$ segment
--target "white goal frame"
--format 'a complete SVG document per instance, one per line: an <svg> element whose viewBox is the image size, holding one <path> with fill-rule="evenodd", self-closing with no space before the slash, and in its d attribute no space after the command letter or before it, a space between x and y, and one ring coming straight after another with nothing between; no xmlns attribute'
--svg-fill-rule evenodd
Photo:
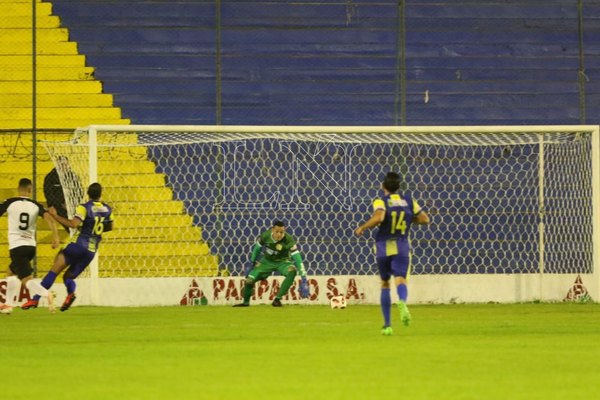
<svg viewBox="0 0 600 400"><path fill-rule="evenodd" d="M377 126L367 127L337 126L227 126L151 125L92 125L78 130L87 132L89 139L89 182L96 182L98 175L98 168L96 140L97 134L101 132L163 132L167 131L188 132L237 133L264 133L268 134L283 133L347 133L384 134L405 133L416 134L437 132L441 134L480 133L564 132L583 131L592 133L592 206L593 274L581 274L587 291L596 302L600 299L600 126L591 125L539 126L425 126L413 127ZM528 274L493 277L501 283L485 284L485 277L474 277L466 275L424 275L412 277L411 287L412 299L416 302L446 303L455 301L464 302L496 301L503 302L534 301L561 301L561 294L566 281L574 282L578 274L560 277L560 281L544 273L544 252L540 251L539 260L540 266L538 274ZM114 278L98 278L97 258L90 268L89 304L102 305L135 305L128 300L120 302L106 302L104 293L112 292L105 287ZM377 291L378 281L368 277L357 277L365 280L363 286L376 294L368 294L359 302L378 303ZM513 294L509 295L489 296L486 291L498 284L509 285ZM200 287L205 287L205 293L210 287L212 278L199 278ZM543 226L540 226L540 243L542 250L544 238ZM325 303L328 299L318 299L317 303ZM227 299L219 301L214 302L227 304ZM539 152L543 163L544 151ZM128 281L134 286L141 282ZM543 197L543 187L539 194Z"/></svg>

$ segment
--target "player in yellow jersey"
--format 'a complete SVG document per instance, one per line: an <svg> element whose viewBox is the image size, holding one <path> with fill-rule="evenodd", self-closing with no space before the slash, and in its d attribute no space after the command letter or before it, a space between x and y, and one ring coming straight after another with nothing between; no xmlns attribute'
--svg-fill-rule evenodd
<svg viewBox="0 0 600 400"><path fill-rule="evenodd" d="M373 201L373 215L355 230L355 235L360 236L368 229L379 226L375 241L375 250L377 263L381 280L381 295L380 300L384 321L382 335L392 335L390 312L391 308L390 285L390 279L393 274L399 301L398 305L403 323L407 327L412 319L406 304L407 298L407 281L410 265L410 254L409 231L412 224L428 224L430 220L427 214L412 197L409 193L397 194L400 187L400 177L397 173L388 172L382 184L383 196Z"/></svg>
<svg viewBox="0 0 600 400"><path fill-rule="evenodd" d="M50 208L50 213L55 220L63 225L76 230L69 244L57 254L52 268L42 280L42 286L48 289L52 286L57 276L66 268L63 278L67 291L67 296L59 310L67 311L76 299L75 291L76 287L75 280L88 266L94 258L102 238L102 234L113 229L113 218L112 209L108 204L101 201L102 187L99 183L92 183L88 188L87 193L90 201L78 205L74 216L70 219L60 216L55 208ZM25 304L20 308L25 309L37 307L39 297L36 296Z"/></svg>

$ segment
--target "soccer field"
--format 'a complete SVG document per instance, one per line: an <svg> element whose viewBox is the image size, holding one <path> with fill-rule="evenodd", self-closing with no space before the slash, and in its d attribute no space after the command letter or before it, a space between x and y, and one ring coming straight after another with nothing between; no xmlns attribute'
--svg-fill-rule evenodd
<svg viewBox="0 0 600 400"><path fill-rule="evenodd" d="M412 305L413 324L408 328L400 326L398 314L394 314L394 336L380 336L381 317L378 306L352 306L344 310L333 310L323 306L287 306L279 309L268 306L237 308L217 306L138 308L73 307L70 311L51 315L45 309L15 310L11 316L0 315L0 363L3 380L0 391L1 399L329 399L594 399L600 392L600 304L565 304Z"/></svg>

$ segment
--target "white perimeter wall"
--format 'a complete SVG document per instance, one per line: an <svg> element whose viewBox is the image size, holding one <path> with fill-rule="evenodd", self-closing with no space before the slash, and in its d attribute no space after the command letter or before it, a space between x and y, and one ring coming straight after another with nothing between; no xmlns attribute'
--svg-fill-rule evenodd
<svg viewBox="0 0 600 400"><path fill-rule="evenodd" d="M544 275L521 274L517 275L428 275L411 277L409 283L409 303L462 303L495 302L506 303L536 301L563 301L575 284L578 274L558 275ZM241 301L242 278L237 277L217 278L107 278L95 280L84 278L78 280L76 305L121 306L169 306L194 303L194 298L206 297L209 305L232 305ZM346 296L349 304L379 304L380 282L378 276L318 276L309 278L311 289L311 299L300 299L295 285L283 300L288 304L327 304L332 296L342 294ZM257 284L252 304L270 304L279 288L281 277L274 277ZM580 275L583 286L597 302L599 286L594 275ZM63 283L57 283L52 289L57 295L56 304L60 306L66 294ZM6 282L0 279L0 303L5 300ZM29 295L26 289L22 289L18 302L24 302ZM395 300L395 291L391 291Z"/></svg>

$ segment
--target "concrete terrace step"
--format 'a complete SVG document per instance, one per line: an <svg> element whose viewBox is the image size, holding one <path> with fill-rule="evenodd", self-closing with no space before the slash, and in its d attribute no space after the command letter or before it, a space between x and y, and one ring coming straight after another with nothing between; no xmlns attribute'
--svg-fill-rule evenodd
<svg viewBox="0 0 600 400"><path fill-rule="evenodd" d="M446 108L438 107L434 109L422 108L410 110L411 117L418 118L423 118L428 115L431 121L439 121L444 118L439 115L450 115L458 120L467 120L474 117L479 119L488 118L499 121L504 119L505 123L498 125L508 125L507 121L513 118L524 120L534 115L541 120L547 119L551 120L558 115L569 118L579 118L579 106L575 105L568 107L559 107L549 108L532 105L530 108L518 109L511 107L497 107L474 111L471 107L466 107L459 108L453 107Z"/></svg>
<svg viewBox="0 0 600 400"><path fill-rule="evenodd" d="M103 183L107 180L98 178L104 187L106 192L106 196L105 200L110 203L120 204L124 202L133 202L131 203L142 202L148 204L154 200L161 202L167 202L172 200L173 196L165 194L165 191L170 192L170 189L165 187L161 188L151 187L133 187L129 188L125 187L108 187ZM19 180L25 176L25 172L11 174L7 174L12 180L5 177L0 178L0 200L7 198L16 196L16 189L13 188ZM37 201L45 204L46 199L43 190L43 179L46 173L40 173L37 180L36 197ZM176 205L181 205L178 200Z"/></svg>
<svg viewBox="0 0 600 400"><path fill-rule="evenodd" d="M504 56L523 57L542 56L548 58L559 58L565 56L578 56L579 49L577 43L564 44L514 43L447 43L437 41L429 43L406 43L406 53L412 56L444 56L449 57L476 56ZM394 42L380 43L374 43L352 44L348 43L334 44L315 43L311 44L272 44L267 47L260 43L237 44L233 43L227 45L223 50L224 56L234 56L239 53L250 53L255 52L262 55L269 55L281 58L293 58L300 54L305 58L310 57L319 57L330 58L337 57L394 56L397 50ZM134 52L144 56L161 55L214 55L214 43L196 42L179 44L155 43L139 42L141 43L114 43L108 49L100 43L81 43L82 50L87 56L102 55L126 55ZM597 55L600 51L600 46L594 44L593 40L586 47L586 53Z"/></svg>
<svg viewBox="0 0 600 400"><path fill-rule="evenodd" d="M38 36L40 41L59 42L65 42L69 40L69 34L67 28L40 28L38 31ZM31 27L27 28L16 28L4 29L0 28L0 42L8 40L11 41L31 41Z"/></svg>
<svg viewBox="0 0 600 400"><path fill-rule="evenodd" d="M158 16L166 18L170 20L176 20L182 17L200 17L208 15L214 18L215 12L215 6L213 2L183 1L171 2L173 1L150 1L136 2L116 0L108 2L83 0L77 1L85 6L80 7L75 7L69 6L69 1L59 0L53 2L54 6L54 14L59 15L71 21L76 21L86 17L95 17L103 19L114 19L115 16L122 17L127 17L135 19L148 17L155 18ZM115 13L115 9L118 9L119 13Z"/></svg>
<svg viewBox="0 0 600 400"><path fill-rule="evenodd" d="M101 243L103 250L103 254L113 256L168 256L172 257L183 256L202 256L210 254L208 246L197 238L193 241L194 238L189 238L190 241L175 240L171 242L139 243L120 243L109 241Z"/></svg>
<svg viewBox="0 0 600 400"><path fill-rule="evenodd" d="M37 83L37 93L42 94L53 94L66 93L81 94L102 93L102 84L98 81L42 81ZM31 93L31 82L27 81L0 81L0 93L11 93L15 94L24 93Z"/></svg>
<svg viewBox="0 0 600 400"><path fill-rule="evenodd" d="M95 43L128 43L132 41L152 43L195 43L199 42L210 43L216 41L216 34L213 26L205 27L198 25L194 27L181 30L175 29L166 29L163 27L153 27L140 29L139 27L113 27L109 30L103 29L99 29L93 26L70 27L70 39L83 45L88 42Z"/></svg>
<svg viewBox="0 0 600 400"><path fill-rule="evenodd" d="M112 199L111 204L113 208L118 209L119 214L143 215L148 216L167 214L184 215L184 210L183 203L179 201L174 201L170 200L164 201L154 201L148 200L131 202L133 201L119 201Z"/></svg>
<svg viewBox="0 0 600 400"><path fill-rule="evenodd" d="M36 70L37 78L39 82L48 81L89 81L94 80L94 76L95 68L91 67L65 67L56 66L52 67L41 67ZM6 73L3 77L3 80L8 81L26 81L32 78L32 72L31 68L26 67L20 68L7 68Z"/></svg>
<svg viewBox="0 0 600 400"><path fill-rule="evenodd" d="M11 29L14 28L20 29L25 28L32 28L32 16L12 16L9 18L5 18L8 16L4 15L4 19L2 23L3 28ZM43 28L56 28L60 27L60 21L58 17L54 16L45 15L41 14L43 15L39 15L36 21L36 27Z"/></svg>
<svg viewBox="0 0 600 400"><path fill-rule="evenodd" d="M99 277L156 277L191 276L195 277L204 276L217 276L218 272L218 260L216 256L208 255L200 255L181 257L159 256L147 256L125 257L112 256L102 253L102 257L106 262L99 264Z"/></svg>
<svg viewBox="0 0 600 400"><path fill-rule="evenodd" d="M77 54L77 44L74 42L55 42L41 41L36 43L36 55L72 55ZM32 55L32 41L2 41L0 44L0 55Z"/></svg>
<svg viewBox="0 0 600 400"><path fill-rule="evenodd" d="M122 94L134 93L139 94L145 94L151 97L162 96L166 97L175 96L183 94L187 95L189 94L197 98L201 95L204 99L206 105L214 106L214 94L216 90L214 84L207 80L196 79L192 80L179 79L171 81L163 80L144 81L142 78L138 80L112 80L104 82L104 91L115 94L115 98Z"/></svg>
<svg viewBox="0 0 600 400"><path fill-rule="evenodd" d="M22 0L4 0L2 7L3 15L12 17L25 16L32 16L32 1ZM47 2L42 2L42 0L36 0L36 13L39 13L41 15L50 15L52 10L52 4Z"/></svg>
<svg viewBox="0 0 600 400"><path fill-rule="evenodd" d="M138 199L151 200L159 202L172 200L173 196L172 192L169 188L162 186L164 187L116 187L110 188L111 199L118 200L131 200L135 201Z"/></svg>
<svg viewBox="0 0 600 400"><path fill-rule="evenodd" d="M131 225L124 225L119 217L118 228L111 232L111 238L121 243L128 243L137 244L148 243L151 245L156 242L169 242L171 243L179 241L198 240L202 239L201 231L198 227L188 226L163 226L153 225L147 226L142 223ZM115 219L115 224L118 222ZM138 218L142 220L145 218Z"/></svg>
<svg viewBox="0 0 600 400"><path fill-rule="evenodd" d="M141 55L136 53L116 54L107 54L97 55L93 54L86 56L90 65L108 67L113 66L118 66L122 68L139 67L147 68L155 66L159 66L163 68L181 68L214 70L214 63L215 58L214 54L201 54L181 55L177 57L173 57L168 54L153 54Z"/></svg>
<svg viewBox="0 0 600 400"><path fill-rule="evenodd" d="M91 120L113 120L121 118L121 112L119 108L111 107L85 106L87 107L53 107L49 108L39 107L35 110L37 118L48 120L55 119L81 119L88 118ZM21 107L19 108L0 108L0 119L5 120L15 119L20 120L31 118L32 112L30 107Z"/></svg>
<svg viewBox="0 0 600 400"><path fill-rule="evenodd" d="M55 67L61 66L74 67L82 67L86 66L85 56L76 54L72 55L66 55L60 54L58 55L40 55L36 57L37 65L44 67L48 66ZM22 55L0 55L0 67L11 67L11 68L23 66L27 66L31 69L32 60L32 56Z"/></svg>
<svg viewBox="0 0 600 400"><path fill-rule="evenodd" d="M92 118L74 119L38 119L36 123L36 129L61 129L82 127L94 124L121 125L126 125L131 123L131 120L127 119L96 119ZM33 125L31 119L13 119L0 122L0 129L32 129Z"/></svg>
<svg viewBox="0 0 600 400"><path fill-rule="evenodd" d="M153 192L145 192L158 187L168 190L164 186L164 175L152 173L148 174L133 173L126 175L102 175L99 179L106 190L111 193L111 197L113 196L112 187L123 188L117 190L130 190L134 188L143 192L144 196L141 198L146 199L146 195ZM15 195L16 191L14 188L19 179L28 174L31 167L30 165L23 169L5 169L6 173L3 173L0 177L0 190L6 190L3 197L9 197ZM42 188L44 176L51 170L47 169L38 168L37 172L38 176L37 189L36 194L38 199L44 199Z"/></svg>
<svg viewBox="0 0 600 400"><path fill-rule="evenodd" d="M504 18L500 17L496 18L491 16L442 18L437 16L418 14L409 9L407 12L406 27L408 32L421 31L465 31L469 32L482 31L492 32L501 31L509 31L513 32L522 31L572 31L577 29L576 18L564 18L560 17L546 18L531 18L527 17L519 18ZM586 16L585 25L586 29L597 29L600 25L600 19L588 18ZM587 15L600 15L600 7L596 7L596 10L591 10Z"/></svg>
<svg viewBox="0 0 600 400"><path fill-rule="evenodd" d="M147 218L142 215L132 214L123 214L120 209L116 222L119 229L134 229L137 227L149 227L153 228L164 227L171 227L177 229L180 227L192 227L192 223L193 221L191 216L186 214L174 214L152 215L151 218ZM111 204L108 196L106 201ZM110 194L107 190L107 196Z"/></svg>
<svg viewBox="0 0 600 400"><path fill-rule="evenodd" d="M105 154L104 157L111 160L100 158L98 165L101 176L115 183L121 182L121 179L129 179L129 175L137 174L144 176L155 173L155 166L153 162L143 159L138 159L139 155L133 154L126 152L121 152L118 156ZM0 179L12 179L11 175L12 171L23 171L31 168L31 160L3 160L2 167L3 174ZM37 168L40 173L44 172L49 172L53 167L52 161L38 161ZM23 146L27 147L31 146L31 140L24 139ZM161 174L156 174L161 179L163 179ZM150 180L146 182L149 184L154 182ZM22 155L14 154L18 157ZM113 187L118 185L109 185Z"/></svg>
<svg viewBox="0 0 600 400"><path fill-rule="evenodd" d="M418 3L407 7L408 11L412 17L422 16L444 18L452 19L457 18L472 18L485 17L491 20L508 18L519 19L575 18L576 20L578 11L577 7L574 3L571 7L566 7L564 2L557 4L532 4L522 3L520 4L512 2L509 7L502 3L494 3L490 2L478 3L455 3L448 1L426 4Z"/></svg>
<svg viewBox="0 0 600 400"><path fill-rule="evenodd" d="M113 96L110 94L60 94L49 93L37 95L35 100L37 106L42 108L61 107L79 107L83 106L88 107L111 107L113 104ZM0 98L0 108L7 107L11 108L28 107L32 107L32 98L31 94L3 94Z"/></svg>

